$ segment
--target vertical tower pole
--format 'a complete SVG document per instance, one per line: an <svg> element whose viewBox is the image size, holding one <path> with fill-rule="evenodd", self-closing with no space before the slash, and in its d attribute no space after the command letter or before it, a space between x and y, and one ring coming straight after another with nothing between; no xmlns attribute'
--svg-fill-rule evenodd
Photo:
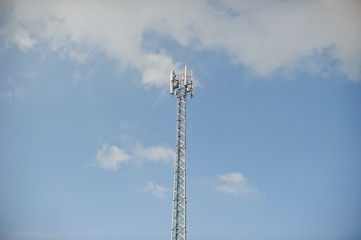
<svg viewBox="0 0 361 240"><path fill-rule="evenodd" d="M176 94L177 98L177 129L176 152L176 156L174 178L173 204L172 219L172 227L171 240L186 240L186 177L186 107L187 93L189 92L193 93L193 74L191 74L191 83L188 83L187 69L187 65L185 65L185 73L177 76L173 70L171 73L170 88L171 94Z"/></svg>

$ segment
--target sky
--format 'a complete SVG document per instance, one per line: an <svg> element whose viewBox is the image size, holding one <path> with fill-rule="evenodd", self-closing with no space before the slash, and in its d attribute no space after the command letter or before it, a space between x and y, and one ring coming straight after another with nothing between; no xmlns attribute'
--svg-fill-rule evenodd
<svg viewBox="0 0 361 240"><path fill-rule="evenodd" d="M185 57L195 79L194 97L187 99L187 238L201 240L238 239L257 240L361 240L361 0L252 1L243 0L141 1L0 0L0 240L148 240L171 239L172 199L176 137L176 99L169 94L169 76L171 69L183 74Z"/></svg>

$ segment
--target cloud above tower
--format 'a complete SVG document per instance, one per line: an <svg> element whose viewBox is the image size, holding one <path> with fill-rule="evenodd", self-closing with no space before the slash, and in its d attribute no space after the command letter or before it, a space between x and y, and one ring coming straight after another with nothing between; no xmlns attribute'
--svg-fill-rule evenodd
<svg viewBox="0 0 361 240"><path fill-rule="evenodd" d="M99 54L116 61L122 69L131 68L141 72L141 81L144 86L163 86L167 84L167 76L170 68L177 69L181 65L172 58L169 46L154 42L157 48L145 47L146 32L151 31L166 39L174 41L184 47L188 47L196 51L222 51L228 54L234 63L243 65L256 76L266 78L281 71L286 72L303 71L324 74L341 74L351 81L361 81L361 4L358 0L341 1L250 1L218 0L210 1L205 0L195 1L125 1L78 1L62 0L56 1L34 0L30 1L20 0L0 2L3 19L0 29L1 49L17 46L21 51L39 51L43 54L55 52L62 56L67 56L76 62L85 63L90 59ZM182 12L182 18L176 17Z"/></svg>

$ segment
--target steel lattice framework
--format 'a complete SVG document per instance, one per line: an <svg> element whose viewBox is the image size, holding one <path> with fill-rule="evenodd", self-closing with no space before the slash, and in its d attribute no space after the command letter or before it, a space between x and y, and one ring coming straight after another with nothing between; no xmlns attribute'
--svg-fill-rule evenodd
<svg viewBox="0 0 361 240"><path fill-rule="evenodd" d="M184 74L177 75L174 71L171 72L170 83L170 90L171 94L176 94L177 98L177 128L176 155L174 179L173 205L172 218L172 227L171 240L186 240L186 176L186 107L187 93L191 91L191 98L193 95L193 75L191 70L191 82L188 84L187 67L185 63L185 70Z"/></svg>

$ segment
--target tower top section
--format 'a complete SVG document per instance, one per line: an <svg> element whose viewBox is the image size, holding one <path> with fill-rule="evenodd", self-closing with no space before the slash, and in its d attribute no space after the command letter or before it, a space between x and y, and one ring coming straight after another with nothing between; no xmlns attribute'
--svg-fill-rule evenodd
<svg viewBox="0 0 361 240"><path fill-rule="evenodd" d="M170 78L170 94L174 95L174 93L179 96L183 95L185 98L190 91L191 97L193 97L193 90L194 86L193 73L194 72L190 71L190 75L188 75L187 58L185 58L185 68L184 73L180 74L175 74L177 73L173 70L171 71Z"/></svg>

